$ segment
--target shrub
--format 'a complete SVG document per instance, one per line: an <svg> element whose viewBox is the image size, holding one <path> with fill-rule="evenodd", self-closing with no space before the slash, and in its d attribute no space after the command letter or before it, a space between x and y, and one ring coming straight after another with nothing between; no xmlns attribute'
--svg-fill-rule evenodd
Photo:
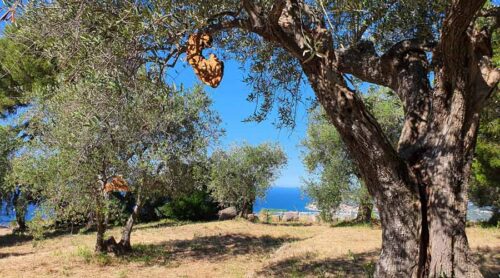
<svg viewBox="0 0 500 278"><path fill-rule="evenodd" d="M200 190L196 190L190 194L183 195L170 201L158 209L159 213L164 217L179 220L190 220L194 221L201 220L211 220L215 219L218 211L218 204L211 199L210 195L206 191Z"/></svg>

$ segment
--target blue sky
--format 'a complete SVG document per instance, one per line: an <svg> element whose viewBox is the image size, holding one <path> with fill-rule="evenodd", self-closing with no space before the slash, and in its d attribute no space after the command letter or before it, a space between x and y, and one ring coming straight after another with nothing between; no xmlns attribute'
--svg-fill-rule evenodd
<svg viewBox="0 0 500 278"><path fill-rule="evenodd" d="M288 157L288 164L274 185L281 187L297 187L301 185L301 177L305 177L306 173L300 158L300 141L304 138L306 129L307 119L307 114L304 106L300 106L297 112L296 121L296 126L293 130L287 129L277 129L272 123L276 118L271 116L266 121L259 123L249 122L241 122L247 117L251 115L255 108L255 103L247 102L246 98L250 90L242 80L245 74L234 61L225 61L225 75L219 87L215 89L205 86L206 90L214 101L213 108L218 112L222 119L222 126L226 131L226 135L221 141L222 147L227 147L233 144L245 142L252 144L257 144L265 142L277 142L282 146ZM178 85L182 83L189 87L199 82L192 69L188 67L186 61L179 61L180 65L177 69L177 74L173 81ZM308 86L304 90L304 96L313 96L312 91ZM496 5L500 5L500 0L491 1ZM4 23L0 23L0 33L3 28Z"/></svg>
<svg viewBox="0 0 500 278"><path fill-rule="evenodd" d="M280 144L288 156L288 164L274 184L274 186L285 187L297 187L301 185L301 179L306 173L300 158L300 141L304 138L307 126L307 114L305 105L299 105L296 117L296 127L293 129L278 129L272 124L277 118L270 115L266 121L260 123L250 122L243 122L243 120L252 114L256 107L255 103L246 101L250 88L242 81L245 75L244 71L240 69L237 62L229 60L224 62L225 66L224 78L218 88L214 89L208 86L203 86L213 100L213 107L219 114L222 120L222 127L226 132L225 136L221 139L221 143L224 148L229 147L233 144L245 142L254 145L265 142L276 142ZM170 80L178 85L183 84L187 87L200 83L193 71L184 60L178 60L180 65L176 67L177 73ZM309 87L305 87L304 92L304 96L311 96L313 93ZM211 49L204 51L210 53Z"/></svg>

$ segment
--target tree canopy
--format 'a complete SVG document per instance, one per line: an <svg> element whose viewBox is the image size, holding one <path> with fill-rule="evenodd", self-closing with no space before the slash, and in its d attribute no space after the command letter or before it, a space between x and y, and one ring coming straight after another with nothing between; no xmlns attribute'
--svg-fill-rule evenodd
<svg viewBox="0 0 500 278"><path fill-rule="evenodd" d="M211 179L208 186L215 200L224 205L229 206L235 206L240 213L244 216L253 212L253 208L256 198L264 197L267 191L279 174L280 169L286 164L286 156L279 146L270 144L262 144L254 147L249 145L236 146L228 151L216 150L211 157Z"/></svg>
<svg viewBox="0 0 500 278"><path fill-rule="evenodd" d="M50 60L35 55L33 50L28 46L11 39L17 28L14 26L8 26L0 40L0 107L1 115L5 116L6 112L13 112L16 107L27 104L29 101L26 97L27 92L43 88L48 85L54 82L56 67Z"/></svg>

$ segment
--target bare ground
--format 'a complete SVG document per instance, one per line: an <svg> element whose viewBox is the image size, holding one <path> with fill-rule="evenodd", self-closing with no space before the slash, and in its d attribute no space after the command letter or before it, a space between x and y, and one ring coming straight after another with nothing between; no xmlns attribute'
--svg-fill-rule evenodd
<svg viewBox="0 0 500 278"><path fill-rule="evenodd" d="M291 225L256 224L241 220L234 221L199 223L179 225L171 222L141 225L136 228L132 236L134 251L130 255L122 257L106 256L95 256L92 252L96 234L78 235L60 235L51 237L34 246L29 238L10 235L8 229L0 229L0 277L196 277L364 277L373 267L378 254L381 242L381 232L379 228L361 227L330 227L326 225L311 225L298 223ZM470 244L476 255L477 262L485 276L498 278L500 273L500 229L469 228L467 231ZM114 229L108 234L117 237L120 229Z"/></svg>

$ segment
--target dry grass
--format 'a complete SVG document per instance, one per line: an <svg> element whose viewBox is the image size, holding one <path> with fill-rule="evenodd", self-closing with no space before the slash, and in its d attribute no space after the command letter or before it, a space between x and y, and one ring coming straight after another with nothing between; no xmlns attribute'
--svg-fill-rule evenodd
<svg viewBox="0 0 500 278"><path fill-rule="evenodd" d="M141 225L133 233L134 252L128 256L120 258L108 256L94 256L92 252L95 235L63 235L47 239L35 246L26 238L19 238L8 235L6 230L0 230L0 277L197 277L364 277L376 259L380 245L381 231L367 227L340 227L334 228L324 225L280 225L256 224L244 221L227 221L178 225L167 223L161 225ZM468 233L471 246L476 253L483 272L488 277L497 277L500 272L500 229L469 228ZM110 235L119 236L119 229L111 230Z"/></svg>

